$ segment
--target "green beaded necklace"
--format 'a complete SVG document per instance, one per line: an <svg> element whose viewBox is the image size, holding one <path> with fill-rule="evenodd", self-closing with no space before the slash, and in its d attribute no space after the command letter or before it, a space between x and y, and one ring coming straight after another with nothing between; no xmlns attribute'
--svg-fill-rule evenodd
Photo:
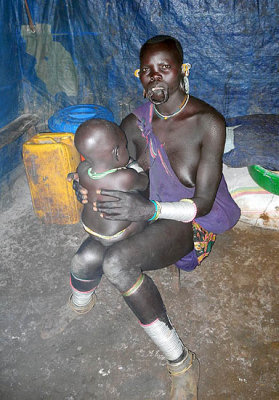
<svg viewBox="0 0 279 400"><path fill-rule="evenodd" d="M93 171L92 172L92 168L89 168L88 171L88 175L91 179L96 180L101 179L110 174L122 169L124 169L127 167L118 167L120 168L116 168L108 170L103 172L97 173Z"/></svg>

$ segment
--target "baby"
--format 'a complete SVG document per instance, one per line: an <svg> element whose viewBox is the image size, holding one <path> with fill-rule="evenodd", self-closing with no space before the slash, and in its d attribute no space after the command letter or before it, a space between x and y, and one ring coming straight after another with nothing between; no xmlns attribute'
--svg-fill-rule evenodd
<svg viewBox="0 0 279 400"><path fill-rule="evenodd" d="M141 169L129 156L127 148L127 141L124 132L114 123L100 119L90 119L81 124L78 128L75 135L74 142L78 151L84 159L77 168L80 184L88 190L88 203L84 205L82 213L82 222L85 230L96 240L100 241L104 246L108 246L117 241L122 240L142 230L146 222L115 221L104 219L100 213L93 210L93 203L100 200L116 200L107 196L103 196L97 192L100 189L108 189L124 191L144 191L148 185L148 177L143 171L139 173L135 171ZM132 166L136 164L135 169Z"/></svg>

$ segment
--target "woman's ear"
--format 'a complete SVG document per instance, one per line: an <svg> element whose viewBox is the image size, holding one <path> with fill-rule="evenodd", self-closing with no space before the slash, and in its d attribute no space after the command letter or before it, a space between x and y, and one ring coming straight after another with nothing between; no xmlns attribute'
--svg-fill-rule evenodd
<svg viewBox="0 0 279 400"><path fill-rule="evenodd" d="M188 77L190 72L191 64L187 63L183 63L185 64L182 64L181 69L182 67L182 73L186 75Z"/></svg>
<svg viewBox="0 0 279 400"><path fill-rule="evenodd" d="M117 145L114 150L114 153L113 151L116 161L119 161L119 146Z"/></svg>

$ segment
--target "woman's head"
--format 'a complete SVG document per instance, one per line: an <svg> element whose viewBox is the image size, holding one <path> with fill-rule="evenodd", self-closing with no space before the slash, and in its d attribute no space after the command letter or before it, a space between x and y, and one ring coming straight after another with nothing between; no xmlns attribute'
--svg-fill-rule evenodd
<svg viewBox="0 0 279 400"><path fill-rule="evenodd" d="M161 104L167 102L170 96L178 92L183 91L183 86L180 85L183 80L184 74L182 70L183 56L183 51L181 45L178 40L170 36L164 35L160 35L152 38L145 42L140 51L140 69L139 76L147 97L153 104Z"/></svg>

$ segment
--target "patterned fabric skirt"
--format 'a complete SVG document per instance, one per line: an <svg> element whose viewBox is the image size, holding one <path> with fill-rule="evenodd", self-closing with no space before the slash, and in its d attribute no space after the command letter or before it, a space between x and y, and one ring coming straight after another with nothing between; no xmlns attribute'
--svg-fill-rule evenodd
<svg viewBox="0 0 279 400"><path fill-rule="evenodd" d="M201 263L204 258L208 256L215 242L216 238L216 234L213 233L206 230L200 226L197 222L193 221L192 223L193 229L193 235L194 247L197 257L199 264Z"/></svg>

